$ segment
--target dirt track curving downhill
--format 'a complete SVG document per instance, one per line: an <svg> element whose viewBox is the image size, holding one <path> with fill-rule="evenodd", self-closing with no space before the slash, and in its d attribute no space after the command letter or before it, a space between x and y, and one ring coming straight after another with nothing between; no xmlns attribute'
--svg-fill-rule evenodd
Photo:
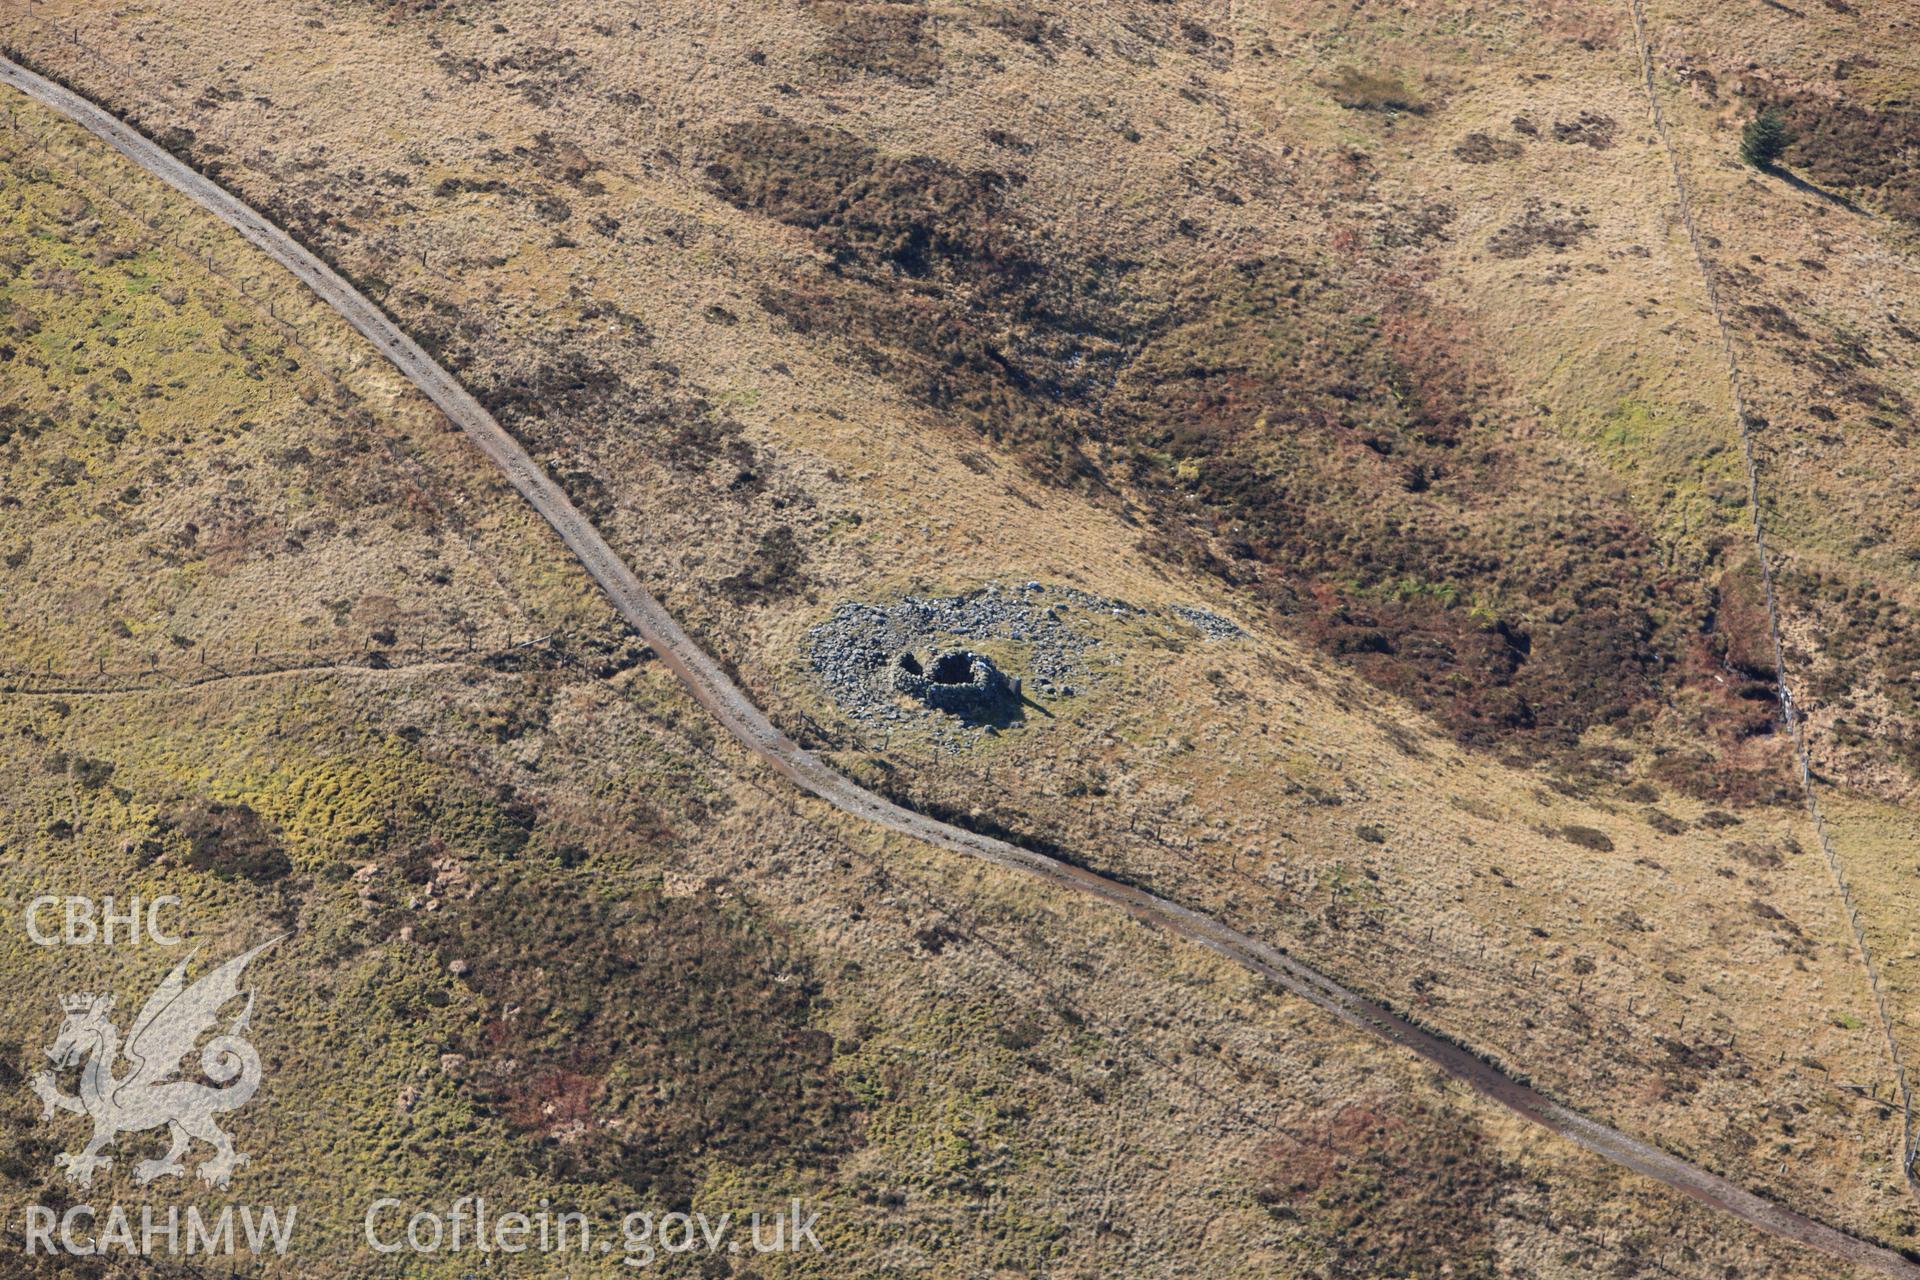
<svg viewBox="0 0 1920 1280"><path fill-rule="evenodd" d="M1185 907L1058 860L916 814L856 785L782 733L663 609L590 523L508 432L432 358L341 276L234 196L92 102L2 57L0 80L83 127L226 222L292 273L366 337L503 471L515 489L549 522L626 619L708 711L745 746L796 785L844 812L952 851L1040 877L1119 907L1144 923L1206 947L1352 1026L1416 1053L1476 1092L1603 1157L1771 1233L1890 1276L1920 1280L1920 1264L1770 1201L1655 1147L1558 1104L1469 1051L1428 1032L1271 946Z"/></svg>

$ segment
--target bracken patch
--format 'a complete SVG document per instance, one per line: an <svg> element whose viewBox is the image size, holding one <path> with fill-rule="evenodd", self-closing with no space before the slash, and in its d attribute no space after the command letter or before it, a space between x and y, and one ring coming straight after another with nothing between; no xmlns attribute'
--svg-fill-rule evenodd
<svg viewBox="0 0 1920 1280"><path fill-rule="evenodd" d="M1920 227L1920 170L1913 158L1920 145L1920 110L1908 105L1876 110L1848 99L1805 92L1795 93L1758 81L1741 85L1741 91L1760 106L1779 109L1795 139L1784 158L1787 167L1804 175L1810 182L1868 197L1890 216Z"/></svg>
<svg viewBox="0 0 1920 1280"><path fill-rule="evenodd" d="M1450 1109L1437 1110L1413 1103L1377 1098L1342 1105L1320 1132L1276 1140L1267 1151L1268 1164L1255 1194L1276 1219L1299 1223L1334 1260L1334 1274L1380 1276L1448 1275L1467 1280L1499 1276L1494 1236L1499 1212L1517 1177L1490 1140L1469 1118Z"/></svg>
<svg viewBox="0 0 1920 1280"><path fill-rule="evenodd" d="M1043 476L1108 498L1123 489L1156 515L1146 547L1232 581L1366 678L1435 714L1463 741L1479 746L1568 748L1592 725L1631 727L1656 713L1685 637L1705 625L1706 592L1662 572L1659 550L1626 499L1604 482L1506 441L1487 408L1498 396L1465 317L1438 313L1409 287L1383 284L1370 266L1283 255L1194 264L1170 277L1026 224L1015 199L1019 176L888 156L840 131L777 121L738 126L717 137L706 175L716 196L811 233L831 260L827 272L761 291L760 303L801 332L827 334L870 370L1007 449ZM1575 243L1591 229L1583 213L1535 205L1495 243L1518 254Z"/></svg>
<svg viewBox="0 0 1920 1280"><path fill-rule="evenodd" d="M857 1141L856 1110L832 1072L832 1038L809 1024L819 994L804 953L745 910L706 897L669 899L647 891L608 900L578 874L554 881L551 866L536 873L507 863L473 893L419 919L415 931L484 998L486 1011L481 1028L463 1050L473 1064L468 1084L477 1099L529 1139L528 1156L561 1178L615 1182L683 1206L701 1168L712 1159L745 1164L832 1161ZM534 907L535 898L565 907Z"/></svg>

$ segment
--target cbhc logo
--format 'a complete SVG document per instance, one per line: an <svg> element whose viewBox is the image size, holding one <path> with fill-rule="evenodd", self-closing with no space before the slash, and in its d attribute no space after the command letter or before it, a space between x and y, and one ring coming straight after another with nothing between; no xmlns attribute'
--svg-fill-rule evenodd
<svg viewBox="0 0 1920 1280"><path fill-rule="evenodd" d="M144 940L168 947L183 942L183 937L162 931L159 913L164 906L178 906L182 900L176 895L161 895L146 903L136 894L123 909L116 910L115 898L108 896L97 901L87 896L42 895L30 901L24 917L29 940L40 946L69 945L140 945Z"/></svg>

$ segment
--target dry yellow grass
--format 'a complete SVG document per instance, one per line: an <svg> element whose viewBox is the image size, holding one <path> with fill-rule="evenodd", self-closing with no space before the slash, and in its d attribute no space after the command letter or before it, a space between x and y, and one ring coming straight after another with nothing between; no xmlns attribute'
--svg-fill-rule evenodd
<svg viewBox="0 0 1920 1280"><path fill-rule="evenodd" d="M907 81L863 73L836 94L795 99L776 88L823 57L820 32L780 13L648 14L609 34L520 5L456 26L372 11L266 12L210 2L158 12L39 8L135 75L121 76L28 30L32 49L90 91L228 148L224 178L247 197L321 200L353 228L352 264L482 325L502 346L604 321L592 305L612 302L646 324L650 351L741 427L773 492L805 498L786 516L723 500L737 467L715 458L689 473L611 432L543 443L550 457L600 475L612 496L602 526L676 610L701 626L772 707L834 718L800 656L802 634L841 601L1040 578L1151 606L1202 603L1251 627L1248 642L1170 645L1145 622L1100 625L1108 675L1055 713L924 772L916 742L889 744L929 798L977 804L988 768L1007 811L1108 867L1325 959L1326 966L1617 1124L1828 1219L1897 1242L1913 1225L1895 1163L1898 1123L1851 1089L1890 1089L1869 1000L1811 833L1796 809L1766 808L1722 828L1705 805L1651 785L1643 747L1595 736L1633 757L1622 776L1577 787L1543 769L1470 754L1207 583L1143 557L1125 506L1063 496L756 303L758 287L820 265L806 237L711 199L700 176L702 138L765 110L824 124L849 113L890 151L994 165L998 152L955 119L1041 138L1022 198L1030 217L1081 220L1159 253L1177 216L1201 216L1223 252L1254 253L1442 200L1455 211L1447 241L1405 253L1405 270L1474 319L1504 373L1511 426L1618 486L1661 534L1675 574L1697 574L1747 518L1724 371L1639 92L1621 6L1573 5L1479 29L1425 5L1403 27L1334 18L1318 5L1242 6L1201 20L1235 49L1129 60L1140 39L1104 13L1059 15L1077 38L1118 52L1098 63L1059 65L956 12L936 18L948 79L937 102ZM1891 227L1847 219L1730 168L1729 121L1671 89L1701 205L1728 262L1819 255L1826 271L1794 278L1834 324L1874 325L1872 276L1911 269ZM477 567L455 587L468 610L508 635L603 623L566 566L508 551L543 539L375 363L341 377L420 454L438 499L470 510ZM1861 545L1906 491L1905 454L1851 434L1769 445L1765 460L1778 546L1794 562L1858 565L1902 592L1912 572L1897 529ZM1103 929L1080 965L1035 958L1088 1008L1119 999L1138 948L1098 920L921 852L877 849L964 902L986 893L1037 958L1058 938ZM1155 1132L1181 1183L1155 1185L1139 1150L1107 1156L1143 1224L1162 1212L1250 1273L1295 1264L1246 1204L1202 1226L1206 1161L1187 1117ZM244 602L215 632L235 646L304 619L313 586L245 558L192 586L192 609ZM1841 803L1835 839L1858 864L1876 934L1903 960L1900 810ZM737 608L713 591L772 522L798 523L808 551L806 597L767 608ZM1340 108L1322 87L1349 65L1388 69L1445 110L1392 120ZM565 47L601 91L584 110L528 69L467 82L436 64ZM1485 248L1531 201L1559 202L1595 224L1566 251L1506 260ZM428 606L383 583L407 531L370 528L337 587L393 597L395 615L446 639ZM861 963L918 929L910 904L882 925L818 924L851 908L793 905ZM1387 194L1317 210L1302 196L1364 148ZM484 191L428 198L448 177L565 195L571 246L514 198ZM578 144L601 191L565 187L528 157L543 131ZM1231 1106L1275 1106L1298 1056L1264 1074L1216 1063ZM1569 1170L1584 1196L1608 1176L1482 1116L1508 1150ZM300 342L324 365L361 363L341 334L309 308L296 312ZM1236 987L1231 1039L1255 1044L1279 1014ZM1332 1105L1379 1061L1351 1045L1316 1096ZM753 841L718 835L684 875L729 874ZM1776 405L1792 401L1800 376L1755 346L1755 376ZM1506 163L1470 164L1453 150L1475 131L1522 146ZM1608 150L1550 137L1585 111L1614 122ZM1283 175L1242 205L1211 197L1258 161ZM1096 1168L1124 1117L1067 1146L1072 1168ZM1796 616L1797 661L1816 662L1818 628ZM1089 768L1105 773L1105 804L1071 797ZM1554 1273L1544 1245L1515 1241L1512 1258ZM11 623L19 635L56 635L51 611ZM262 421L246 447L286 435L293 419ZM1477 74L1499 58L1524 60L1524 77ZM1604 854L1567 838L1569 827L1606 833ZM580 230L596 214L620 219L617 238ZM282 316L300 307L289 285L267 283ZM750 821L791 822L743 792ZM1118 826L1149 813L1154 841ZM558 732L544 762L579 750ZM1897 799L1898 777L1859 776ZM470 553L439 535L446 562ZM1522 114L1549 136L1515 134Z"/></svg>

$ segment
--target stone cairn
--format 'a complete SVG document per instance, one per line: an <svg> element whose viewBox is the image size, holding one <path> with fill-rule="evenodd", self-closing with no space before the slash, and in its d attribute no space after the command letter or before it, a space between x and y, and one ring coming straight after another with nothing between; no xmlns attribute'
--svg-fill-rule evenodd
<svg viewBox="0 0 1920 1280"><path fill-rule="evenodd" d="M962 716L985 715L1020 697L1020 680L1006 676L988 657L964 649L936 654L925 666L911 651L896 656L891 667L891 683L896 690L932 708Z"/></svg>

